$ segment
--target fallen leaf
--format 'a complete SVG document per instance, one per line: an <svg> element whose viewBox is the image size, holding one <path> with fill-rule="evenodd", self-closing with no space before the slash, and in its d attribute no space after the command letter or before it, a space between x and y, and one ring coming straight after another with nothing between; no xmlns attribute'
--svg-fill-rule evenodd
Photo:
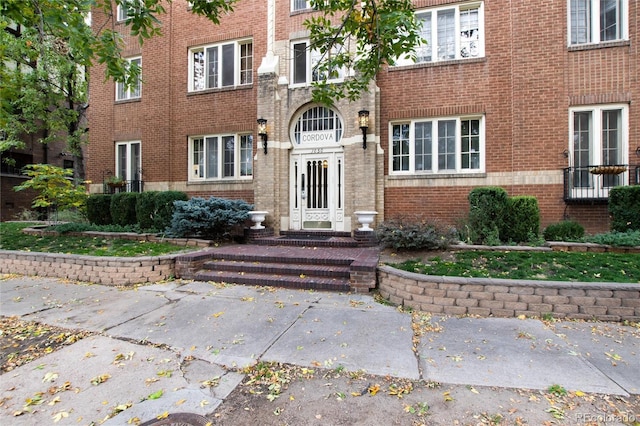
<svg viewBox="0 0 640 426"><path fill-rule="evenodd" d="M225 313L222 311L217 313L216 313L212 315L215 318L217 318L223 315Z"/></svg>
<svg viewBox="0 0 640 426"><path fill-rule="evenodd" d="M68 412L62 411L53 415L52 417L55 423L65 418L68 418L69 414Z"/></svg>
<svg viewBox="0 0 640 426"><path fill-rule="evenodd" d="M159 390L151 394L146 398L150 400L155 400L161 398L163 394L163 390Z"/></svg>
<svg viewBox="0 0 640 426"><path fill-rule="evenodd" d="M46 373L42 381L43 383L46 382L51 382L55 381L58 377L58 373L53 372L50 372Z"/></svg>
<svg viewBox="0 0 640 426"><path fill-rule="evenodd" d="M57 396L49 402L48 405L52 406L59 402L60 402L60 398L61 397Z"/></svg>
<svg viewBox="0 0 640 426"><path fill-rule="evenodd" d="M380 385L376 384L371 386L368 389L368 393L373 396L377 394L380 389Z"/></svg>
<svg viewBox="0 0 640 426"><path fill-rule="evenodd" d="M178 406L181 405L186 402L186 399L182 399L178 401L174 404Z"/></svg>
<svg viewBox="0 0 640 426"><path fill-rule="evenodd" d="M169 414L168 411L165 411L165 412L155 417L159 420L165 419L168 418Z"/></svg>
<svg viewBox="0 0 640 426"><path fill-rule="evenodd" d="M94 385L98 385L105 382L106 381L112 377L108 374L102 374L102 375L92 378L90 382Z"/></svg>

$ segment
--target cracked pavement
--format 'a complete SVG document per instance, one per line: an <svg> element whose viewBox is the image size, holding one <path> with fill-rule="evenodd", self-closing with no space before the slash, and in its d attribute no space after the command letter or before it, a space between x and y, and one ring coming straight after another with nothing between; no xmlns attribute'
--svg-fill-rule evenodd
<svg viewBox="0 0 640 426"><path fill-rule="evenodd" d="M640 329L618 324L557 322L550 325L534 319L428 317L428 331L416 338L411 315L375 302L371 295L331 293L178 281L125 289L33 277L12 277L0 282L0 314L72 329L90 330L96 334L0 376L0 423L16 425L47 424L58 417L58 424L125 424L131 419L149 420L165 412L187 412L210 415L244 378L239 369L259 361L272 361L302 366L333 368L341 365L345 370L414 380L421 379L444 383L513 388L545 389L554 383L571 390L627 396L640 394ZM48 398L31 413L13 416L40 392Z"/></svg>

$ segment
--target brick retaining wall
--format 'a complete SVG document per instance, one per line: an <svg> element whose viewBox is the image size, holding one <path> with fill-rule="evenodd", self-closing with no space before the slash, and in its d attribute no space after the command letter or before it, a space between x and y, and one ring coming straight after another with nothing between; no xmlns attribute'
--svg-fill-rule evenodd
<svg viewBox="0 0 640 426"><path fill-rule="evenodd" d="M139 283L149 283L168 279L174 276L176 255L138 257L134 258L118 257L105 257L18 251L0 250L0 273L7 274L20 274L42 276L97 283L107 285L131 285Z"/></svg>
<svg viewBox="0 0 640 426"><path fill-rule="evenodd" d="M533 316L540 317L547 314L552 314L554 318L581 319L611 321L640 321L640 284L559 282L553 281L517 280L431 276L403 271L385 265L379 266L378 280L381 296L395 304L431 313L455 315L470 315L502 317Z"/></svg>

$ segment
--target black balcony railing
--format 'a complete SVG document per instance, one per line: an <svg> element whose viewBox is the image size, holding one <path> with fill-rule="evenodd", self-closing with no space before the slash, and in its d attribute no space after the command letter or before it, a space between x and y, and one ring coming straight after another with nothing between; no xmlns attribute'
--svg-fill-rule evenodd
<svg viewBox="0 0 640 426"><path fill-rule="evenodd" d="M143 192L144 181L140 180L129 180L123 181L117 183L113 183L103 182L103 193L108 194L113 194L123 192Z"/></svg>
<svg viewBox="0 0 640 426"><path fill-rule="evenodd" d="M637 185L640 184L640 165L591 165L584 167L569 167L564 169L564 201L567 203L607 203L610 189L617 186Z"/></svg>

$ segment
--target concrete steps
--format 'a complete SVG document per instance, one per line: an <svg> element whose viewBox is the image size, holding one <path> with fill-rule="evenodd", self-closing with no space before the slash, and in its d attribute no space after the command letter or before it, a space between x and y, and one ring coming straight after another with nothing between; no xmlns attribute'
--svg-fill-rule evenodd
<svg viewBox="0 0 640 426"><path fill-rule="evenodd" d="M358 247L355 240L346 233L337 233L324 231L312 232L296 232L288 231L277 237L268 236L256 239L248 244L213 249L199 255L198 265L190 279L248 285L267 286L347 292L353 290L370 289L375 287L378 249Z"/></svg>

